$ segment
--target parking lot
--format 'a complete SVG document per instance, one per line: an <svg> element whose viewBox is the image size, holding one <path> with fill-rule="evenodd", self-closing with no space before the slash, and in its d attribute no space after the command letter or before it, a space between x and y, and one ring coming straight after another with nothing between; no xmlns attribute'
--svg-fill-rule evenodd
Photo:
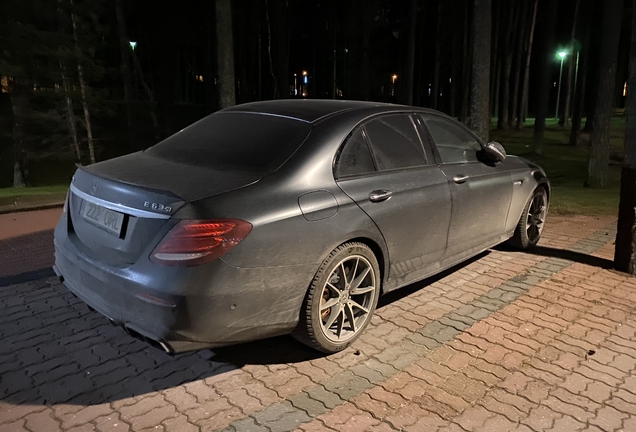
<svg viewBox="0 0 636 432"><path fill-rule="evenodd" d="M352 347L337 355L323 356L286 337L171 357L134 339L73 297L46 269L52 258L50 224L55 215L38 225L36 211L32 228L18 232L5 227L0 234L0 262L9 263L0 274L0 407L0 431L104 431L402 431L636 431L636 278L610 270L615 234L615 217L550 216L539 248L527 254L499 247L436 277L384 296L368 330Z"/></svg>

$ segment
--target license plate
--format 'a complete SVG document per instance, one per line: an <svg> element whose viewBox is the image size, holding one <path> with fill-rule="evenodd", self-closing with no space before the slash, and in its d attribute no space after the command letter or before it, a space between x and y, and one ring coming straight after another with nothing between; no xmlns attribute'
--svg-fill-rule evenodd
<svg viewBox="0 0 636 432"><path fill-rule="evenodd" d="M113 211L99 205L86 201L85 202L83 208L82 215L84 219L92 223L114 235L119 237L122 229L124 214Z"/></svg>

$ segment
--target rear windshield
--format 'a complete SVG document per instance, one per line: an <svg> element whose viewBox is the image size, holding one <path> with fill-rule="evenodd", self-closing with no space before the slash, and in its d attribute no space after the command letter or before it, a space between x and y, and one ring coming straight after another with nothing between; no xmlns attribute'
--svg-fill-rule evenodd
<svg viewBox="0 0 636 432"><path fill-rule="evenodd" d="M311 124L303 121L278 116L250 113L231 113L219 113L206 117L148 149L149 154L176 162L216 169L247 171L263 174L276 170L298 149L311 130Z"/></svg>

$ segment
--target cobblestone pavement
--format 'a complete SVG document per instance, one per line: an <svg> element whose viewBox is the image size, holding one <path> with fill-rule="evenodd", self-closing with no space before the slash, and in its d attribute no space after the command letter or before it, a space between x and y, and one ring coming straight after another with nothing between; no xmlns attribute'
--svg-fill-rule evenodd
<svg viewBox="0 0 636 432"><path fill-rule="evenodd" d="M541 246L529 254L497 248L434 279L411 286L385 297L367 331L352 347L339 354L324 357L285 337L215 350L206 350L172 357L136 341L76 300L53 277L0 288L0 432L15 431L254 431L508 431L636 431L636 278L609 270L616 224L614 218L550 217Z"/></svg>
<svg viewBox="0 0 636 432"><path fill-rule="evenodd" d="M57 208L45 210L16 213L0 214L0 287L13 283L36 279L40 277L53 274L51 268L53 264L53 235L52 231L60 218L62 209Z"/></svg>

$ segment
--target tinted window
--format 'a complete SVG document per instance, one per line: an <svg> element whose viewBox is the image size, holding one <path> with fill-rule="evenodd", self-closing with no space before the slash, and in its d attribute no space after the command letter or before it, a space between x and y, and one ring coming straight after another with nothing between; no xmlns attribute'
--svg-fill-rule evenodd
<svg viewBox="0 0 636 432"><path fill-rule="evenodd" d="M247 113L217 113L203 119L175 134L147 150L150 154L173 161L193 165L219 169L247 170L253 173L264 174L280 167L296 150L311 131L311 124L297 120L267 115Z"/></svg>
<svg viewBox="0 0 636 432"><path fill-rule="evenodd" d="M409 116L405 115L392 115L382 117L369 121L364 127L367 133L367 137L371 146L379 170L387 170L426 165L427 162L419 136L416 131L414 125Z"/></svg>
<svg viewBox="0 0 636 432"><path fill-rule="evenodd" d="M341 178L371 173L375 171L373 160L360 128L359 128L351 134L340 154L336 168L336 174L337 178Z"/></svg>
<svg viewBox="0 0 636 432"><path fill-rule="evenodd" d="M444 163L460 163L478 161L477 153L481 150L481 147L476 139L469 133L460 126L449 120L442 117L422 117L435 143L441 158Z"/></svg>

